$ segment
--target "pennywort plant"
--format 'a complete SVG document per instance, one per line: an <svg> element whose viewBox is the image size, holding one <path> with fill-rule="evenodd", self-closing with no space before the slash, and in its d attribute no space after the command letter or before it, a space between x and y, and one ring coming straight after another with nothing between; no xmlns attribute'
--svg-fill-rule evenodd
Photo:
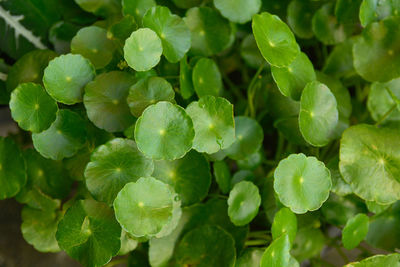
<svg viewBox="0 0 400 267"><path fill-rule="evenodd" d="M114 266L121 263L128 266L269 267L312 266L400 266L400 124L400 6L397 1L383 0L93 0L2 0L0 4L0 102L8 108L20 131L0 139L0 199L13 198L23 205L21 231L25 240L40 252L65 252L84 266ZM340 257L333 260L327 256L332 250Z"/></svg>

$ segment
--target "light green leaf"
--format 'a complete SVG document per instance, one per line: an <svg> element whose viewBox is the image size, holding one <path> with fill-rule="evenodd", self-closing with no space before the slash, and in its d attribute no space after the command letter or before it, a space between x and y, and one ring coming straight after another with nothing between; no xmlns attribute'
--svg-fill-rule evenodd
<svg viewBox="0 0 400 267"><path fill-rule="evenodd" d="M140 80L132 86L129 90L129 94L127 100L131 113L138 118L147 107L160 101L168 101L173 102L175 95L174 91L170 83L164 79L160 77L149 77Z"/></svg>
<svg viewBox="0 0 400 267"><path fill-rule="evenodd" d="M398 103L394 102L400 99L400 78L397 78L385 83L376 82L372 83L368 96L367 106L372 118L376 121L378 121ZM395 108L385 119L387 121L400 121L400 112L399 108Z"/></svg>
<svg viewBox="0 0 400 267"><path fill-rule="evenodd" d="M258 13L261 7L261 0L214 0L214 4L216 8L220 11L223 16L233 22L241 23L245 23L251 20L252 16L257 13Z"/></svg>
<svg viewBox="0 0 400 267"><path fill-rule="evenodd" d="M155 0L122 0L122 10L125 16L126 15L132 15L138 23L139 25L141 24L143 15L147 12L147 10L151 8L156 5L156 4Z"/></svg>
<svg viewBox="0 0 400 267"><path fill-rule="evenodd" d="M289 238L290 243L293 244L294 241L296 236L297 230L297 219L295 214L287 208L282 208L275 214L273 223L271 229L272 236L274 240L278 238L283 235L287 234Z"/></svg>
<svg viewBox="0 0 400 267"><path fill-rule="evenodd" d="M267 12L262 13L253 16L253 21L252 25L253 33L259 49L264 58L273 66L280 67L289 66L298 55L301 52L293 34L287 25L278 17Z"/></svg>
<svg viewBox="0 0 400 267"><path fill-rule="evenodd" d="M22 129L33 132L40 132L49 128L51 124L55 121L58 108L55 100L50 97L42 86L34 83L22 83L12 93L10 103L11 114L14 119Z"/></svg>
<svg viewBox="0 0 400 267"><path fill-rule="evenodd" d="M86 11L102 17L111 17L119 14L120 12L121 6L120 1L116 0L94 0L96 1L90 0L75 0L75 1L82 9Z"/></svg>
<svg viewBox="0 0 400 267"><path fill-rule="evenodd" d="M77 153L86 143L87 133L84 120L76 113L66 109L62 109L58 111L56 120L51 125L48 129L40 133L33 133L32 138L33 144L35 148L43 157L58 160L68 157L70 157Z"/></svg>
<svg viewBox="0 0 400 267"><path fill-rule="evenodd" d="M121 232L121 247L118 253L118 255L125 255L134 250L135 250L139 243L137 240L131 238L127 232L123 230Z"/></svg>
<svg viewBox="0 0 400 267"><path fill-rule="evenodd" d="M116 138L99 147L92 153L90 161L85 170L85 176L86 186L96 200L112 204L119 191L129 182L134 182L141 177L150 176L154 169L153 161L147 158L138 150L136 145L132 140L119 138Z"/></svg>
<svg viewBox="0 0 400 267"><path fill-rule="evenodd" d="M217 65L212 59L204 58L198 60L193 70L192 77L193 85L198 97L202 97L208 95L219 96L223 88L221 74Z"/></svg>
<svg viewBox="0 0 400 267"><path fill-rule="evenodd" d="M66 55L62 55L52 60L44 71L43 83L48 93L57 101L66 104L74 104L82 101L84 86L94 78L95 74L95 70L90 61L79 55L68 54Z"/></svg>
<svg viewBox="0 0 400 267"><path fill-rule="evenodd" d="M130 74L126 72L116 71L112 71L107 73L103 73L96 77L94 81L90 82L85 88L85 92L83 101L87 112L88 117L96 126L109 132L115 132L122 131L134 123L134 118L130 112L129 107L126 101L129 91L130 86L135 83L135 78Z"/></svg>
<svg viewBox="0 0 400 267"><path fill-rule="evenodd" d="M143 113L141 117L137 120L135 128L135 137L139 150L141 151L147 156L157 160L172 160L181 158L191 149L193 141L194 135L193 123L190 117L186 113L184 109L169 102L161 101L154 105L149 106Z"/></svg>
<svg viewBox="0 0 400 267"><path fill-rule="evenodd" d="M56 238L61 249L67 252L69 256L79 261L82 265L90 267L101 266L109 262L113 256L117 254L120 249L121 243L120 239L121 233L121 227L115 219L113 211L104 203L97 202L93 200L77 200L66 212L63 218L59 223Z"/></svg>
<svg viewBox="0 0 400 267"><path fill-rule="evenodd" d="M332 185L330 172L325 166L323 162L319 161L314 157L307 157L301 153L299 154L292 154L288 157L280 161L279 164L274 173L274 190L278 195L279 199L283 204L291 209L295 213L301 214L310 211L319 209L324 202L328 199L330 190Z"/></svg>
<svg viewBox="0 0 400 267"><path fill-rule="evenodd" d="M363 241L366 236L368 232L369 226L369 219L367 215L361 213L348 220L345 226L342 231L342 242L344 247L349 250L357 247L361 241Z"/></svg>
<svg viewBox="0 0 400 267"><path fill-rule="evenodd" d="M132 68L137 71L147 71L153 68L159 63L160 59L163 49L161 40L153 30L146 28L141 28L132 33L130 37L126 41L124 47L124 57L128 65Z"/></svg>
<svg viewBox="0 0 400 267"><path fill-rule="evenodd" d="M350 263L344 266L345 267L369 267L382 266L399 267L400 265L400 254L396 253L392 254L386 255L376 255L365 259L359 262Z"/></svg>
<svg viewBox="0 0 400 267"><path fill-rule="evenodd" d="M260 267L280 267L284 266L293 267L298 267L299 265L292 257L290 254L290 247L291 247L288 235L284 234L278 238L273 241L267 248L264 253L262 257Z"/></svg>

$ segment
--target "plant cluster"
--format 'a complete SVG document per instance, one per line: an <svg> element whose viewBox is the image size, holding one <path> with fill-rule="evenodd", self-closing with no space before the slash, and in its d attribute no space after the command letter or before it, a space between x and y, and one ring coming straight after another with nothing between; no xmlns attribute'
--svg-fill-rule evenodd
<svg viewBox="0 0 400 267"><path fill-rule="evenodd" d="M113 266L121 262L131 266L265 267L320 266L337 266L341 263L327 262L323 248L334 248L348 267L379 266L391 267L400 266L400 254L395 253L400 245L400 86L400 2L395 0L31 0L1 0L0 10L0 102L8 106L20 131L0 139L0 199L13 198L23 204L21 232L26 241L41 252L57 252L62 250L85 266ZM380 248L384 253L378 256L371 247ZM346 250L355 249L350 260Z"/></svg>

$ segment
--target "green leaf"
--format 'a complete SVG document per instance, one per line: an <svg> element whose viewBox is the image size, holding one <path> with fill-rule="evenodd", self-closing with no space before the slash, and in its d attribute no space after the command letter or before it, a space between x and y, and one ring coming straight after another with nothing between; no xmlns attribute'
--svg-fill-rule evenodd
<svg viewBox="0 0 400 267"><path fill-rule="evenodd" d="M154 165L155 165L153 176L159 180L172 186L177 194L179 195L183 206L191 205L204 199L208 193L209 188L211 184L211 176L209 164L205 157L201 154L195 151L191 151L182 158L172 161L162 160L164 161L155 161Z"/></svg>
<svg viewBox="0 0 400 267"><path fill-rule="evenodd" d="M372 83L368 96L367 106L372 118L376 121L378 121L386 114L398 103L394 102L400 99L400 78L397 78L385 83L376 82ZM386 117L385 121L400 121L400 111L397 107Z"/></svg>
<svg viewBox="0 0 400 267"><path fill-rule="evenodd" d="M198 267L215 266L219 266L234 267L236 255L235 246L235 242L231 235L221 228L217 226L205 225L207 226L201 226L187 233L181 240L176 249L176 259L179 264L183 266L188 265L194 265Z"/></svg>
<svg viewBox="0 0 400 267"><path fill-rule="evenodd" d="M198 102L192 102L186 109L187 114L190 116L193 122L195 132L195 136L193 142L193 148L200 152L204 152L211 154L219 151L219 150L227 148L232 145L235 140L235 129L233 113L233 105L224 98L211 96L205 96L200 98Z"/></svg>
<svg viewBox="0 0 400 267"><path fill-rule="evenodd" d="M369 24L364 30L361 37L356 39L353 49L354 67L358 74L367 81L373 81L386 82L400 76L400 55L399 51L400 30L398 26L400 23L400 17L390 17L382 21Z"/></svg>
<svg viewBox="0 0 400 267"><path fill-rule="evenodd" d="M232 30L228 20L224 19L217 11L208 7L193 7L187 11L186 16L184 20L186 24L191 32L191 52L196 55L209 56L219 53L229 46Z"/></svg>
<svg viewBox="0 0 400 267"><path fill-rule="evenodd" d="M298 267L299 265L292 257L290 254L290 247L291 247L288 235L284 234L278 238L273 241L267 248L264 253L262 257L260 267L279 267L283 266Z"/></svg>
<svg viewBox="0 0 400 267"><path fill-rule="evenodd" d="M183 9L187 9L201 4L202 0L172 0L173 3L178 7Z"/></svg>
<svg viewBox="0 0 400 267"><path fill-rule="evenodd" d="M287 8L287 18L288 24L296 35L301 38L306 39L312 38L314 36L314 32L312 30L312 19L313 15L320 5L319 1L305 0L294 0L290 2Z"/></svg>
<svg viewBox="0 0 400 267"><path fill-rule="evenodd" d="M96 200L112 204L119 191L129 182L134 182L141 177L150 176L153 172L154 168L153 161L144 157L144 155L138 150L136 145L132 140L119 138L116 138L99 147L92 153L90 161L85 170L85 176L86 186Z"/></svg>
<svg viewBox="0 0 400 267"><path fill-rule="evenodd" d="M113 42L107 36L107 32L105 29L95 26L88 26L80 29L75 36L71 39L71 53L76 54L80 54L91 61L94 66L98 69L105 67L112 60L113 54L115 48Z"/></svg>
<svg viewBox="0 0 400 267"><path fill-rule="evenodd" d="M127 232L123 230L121 232L121 247L118 253L118 255L125 255L132 251L136 249L139 243L137 240L130 238Z"/></svg>
<svg viewBox="0 0 400 267"><path fill-rule="evenodd" d="M369 226L369 219L367 215L361 213L357 215L349 220L347 222L345 226L342 231L342 240L343 246L347 249L352 249L357 247L361 241L363 241L366 236L368 232Z"/></svg>
<svg viewBox="0 0 400 267"><path fill-rule="evenodd" d="M339 165L340 171L344 179L351 187L354 193L365 200L372 201L382 204L391 204L400 198L400 185L399 181L400 165L400 157L395 151L400 148L400 142L398 128L378 128L370 125L360 124L348 128L343 134L340 146L340 161Z"/></svg>
<svg viewBox="0 0 400 267"><path fill-rule="evenodd" d="M141 178L135 182L127 183L124 187L118 194L114 202L114 206L116 217L123 229L133 236L138 237L160 237L168 235L176 226L181 215L180 202L172 188L168 185L152 177ZM174 223L172 230L170 223ZM166 229L171 230L166 233ZM172 218L177 214L176 218Z"/></svg>
<svg viewBox="0 0 400 267"><path fill-rule="evenodd" d="M193 123L191 119L186 113L184 109L169 102L162 101L150 106L143 112L141 117L137 120L135 128L135 137L139 150L141 151L147 156L157 160L172 160L181 158L191 149L194 135Z"/></svg>
<svg viewBox="0 0 400 267"><path fill-rule="evenodd" d="M10 103L11 114L14 119L22 129L33 132L40 132L49 128L51 124L55 121L58 108L56 102L49 96L41 85L30 83L25 83L18 86L12 93Z"/></svg>
<svg viewBox="0 0 400 267"><path fill-rule="evenodd" d="M264 135L263 130L256 120L248 117L242 116L236 116L235 119L235 132L236 140L226 151L229 157L236 160L244 159L256 152L261 147Z"/></svg>
<svg viewBox="0 0 400 267"><path fill-rule="evenodd" d="M398 1L388 0L363 0L361 4L359 14L359 18L363 27L365 27L369 24L377 20L380 20L386 17L391 16L398 16L400 9L400 5Z"/></svg>
<svg viewBox="0 0 400 267"><path fill-rule="evenodd" d="M286 67L277 68L277 67L271 66L271 70L273 78L277 85L280 91L283 95L291 98L296 101L300 100L301 94L306 84L315 80L316 80L316 76L313 65L309 59L308 59L307 55L301 52L294 60L291 64Z"/></svg>
<svg viewBox="0 0 400 267"><path fill-rule="evenodd" d="M124 47L124 57L128 65L132 68L137 71L147 71L153 68L159 63L160 59L163 49L161 40L153 30L146 28L142 28L133 32L130 36L126 41Z"/></svg>
<svg viewBox="0 0 400 267"><path fill-rule="evenodd" d="M187 62L187 56L185 55L183 59L180 62L180 73L179 77L180 93L184 99L187 99L191 97L194 93L194 86L192 80L192 70L190 66Z"/></svg>
<svg viewBox="0 0 400 267"><path fill-rule="evenodd" d="M335 15L340 23L347 24L357 23L360 21L359 20L358 16L360 7L362 0L339 0L336 2L335 9Z"/></svg>
<svg viewBox="0 0 400 267"><path fill-rule="evenodd" d="M153 0L122 0L122 5L123 9L122 10L124 14L125 15L129 15L134 16L135 20L137 21L139 25L141 24L143 15L147 12L147 10L153 7L154 6L156 6L156 2Z"/></svg>
<svg viewBox="0 0 400 267"><path fill-rule="evenodd" d="M19 84L24 83L31 82L38 83L42 83L42 79L44 70L47 66L50 60L57 56L57 54L50 50L35 50L28 53L23 56L9 69L6 82L6 87L8 93L12 92Z"/></svg>
<svg viewBox="0 0 400 267"><path fill-rule="evenodd" d="M101 266L110 261L112 257L116 255L120 249L121 243L120 239L121 233L121 228L115 219L113 211L106 204L87 199L75 201L73 205L68 209L63 218L59 223L56 238L61 249L65 250L69 256L77 260L84 266Z"/></svg>
<svg viewBox="0 0 400 267"><path fill-rule="evenodd" d="M75 155L86 143L87 134L83 119L77 113L64 109L58 111L56 120L51 125L48 129L40 133L33 133L32 138L33 144L35 148L43 157L58 160Z"/></svg>
<svg viewBox="0 0 400 267"><path fill-rule="evenodd" d="M107 73L103 73L99 75L85 87L84 99L83 99L88 118L99 128L103 129L109 132L117 132L122 131L129 127L134 122L134 118L130 112L129 107L126 101L129 91L130 86L135 83L135 78L130 74L126 72L116 71L112 71Z"/></svg>
<svg viewBox="0 0 400 267"><path fill-rule="evenodd" d="M163 78L159 77L149 77L140 80L132 86L131 86L129 90L129 94L127 100L131 113L136 117L140 117L143 112L147 107L160 101L166 101L173 102L175 95L174 91L170 83Z"/></svg>
<svg viewBox="0 0 400 267"><path fill-rule="evenodd" d="M241 255L241 256L237 258L235 265L235 267L259 267L260 265L261 259L264 252L262 249L256 248L248 248L247 247Z"/></svg>
<svg viewBox="0 0 400 267"><path fill-rule="evenodd" d="M25 184L27 180L26 165L23 157L19 148L12 139L8 138L0 137L0 199L4 199L12 197L16 195L21 189Z"/></svg>
<svg viewBox="0 0 400 267"><path fill-rule="evenodd" d="M241 23L245 23L251 20L251 19L254 14L258 13L261 7L261 0L214 0L214 4L216 8L220 11L223 16L233 22Z"/></svg>
<svg viewBox="0 0 400 267"><path fill-rule="evenodd" d="M245 62L251 67L255 69L257 69L265 62L263 57L258 49L255 39L253 34L248 34L243 40L240 47L240 53Z"/></svg>
<svg viewBox="0 0 400 267"><path fill-rule="evenodd" d="M255 176L253 172L248 170L240 170L233 174L231 181L230 180L231 184L230 188L232 189L236 184L242 181L246 181L253 182L255 181Z"/></svg>
<svg viewBox="0 0 400 267"><path fill-rule="evenodd" d="M155 6L147 11L143 18L143 26L149 28L155 32L161 40L163 49L163 53L166 58L169 62L175 63L182 59L186 52L190 49L191 43L191 34L189 29L186 25L182 18L172 13L167 7L159 6Z"/></svg>
<svg viewBox="0 0 400 267"><path fill-rule="evenodd" d="M66 104L74 104L82 101L84 86L94 78L95 74L94 68L89 61L80 55L66 54L68 55L62 55L52 60L44 71L43 83L48 93L57 101Z"/></svg>
<svg viewBox="0 0 400 267"><path fill-rule="evenodd" d="M376 255L365 259L360 262L349 263L343 267L365 267L384 266L399 267L400 265L400 254L396 253L392 254L386 255Z"/></svg>
<svg viewBox="0 0 400 267"><path fill-rule="evenodd" d="M223 88L221 74L217 65L212 59L202 58L198 61L193 69L192 78L194 89L199 98L208 95L219 96Z"/></svg>
<svg viewBox="0 0 400 267"><path fill-rule="evenodd" d="M315 81L307 84L302 93L300 103L299 125L300 131L307 142L314 146L318 146L319 147L327 145L332 138L335 129L338 123L339 116L337 106L337 102L335 97L327 86L319 82Z"/></svg>
<svg viewBox="0 0 400 267"><path fill-rule="evenodd" d="M369 211L375 214L379 214L383 212L388 209L391 205L391 204L386 205L382 205L378 204L375 202L370 201L366 201L366 203L368 210Z"/></svg>
<svg viewBox="0 0 400 267"><path fill-rule="evenodd" d="M223 194L225 194L229 192L231 188L231 175L229 167L225 161L216 161L213 165L213 171L215 179L219 187Z"/></svg>
<svg viewBox="0 0 400 267"><path fill-rule="evenodd" d="M300 49L293 34L287 25L278 17L267 12L262 13L253 16L253 20L252 27L257 45L263 56L268 62L270 64L277 67L283 67L288 66L293 62L300 52Z"/></svg>
<svg viewBox="0 0 400 267"><path fill-rule="evenodd" d="M111 25L107 33L107 38L118 41L119 45L123 45L125 41L130 35L133 31L137 30L138 26L133 16L129 15L126 15L118 21Z"/></svg>
<svg viewBox="0 0 400 267"><path fill-rule="evenodd" d="M257 214L259 207L261 203L261 199L258 188L252 182L246 181L241 181L235 185L229 194L228 203L228 214L232 222L237 226L242 226L247 224L251 222Z"/></svg>
<svg viewBox="0 0 400 267"><path fill-rule="evenodd" d="M102 17L111 17L119 14L121 9L121 6L120 1L116 0L95 0L97 1L89 0L75 0L75 1L82 9L86 11Z"/></svg>
<svg viewBox="0 0 400 267"><path fill-rule="evenodd" d="M272 236L274 240L278 238L283 235L288 235L290 243L293 244L294 241L296 236L297 230L297 220L296 215L287 208L281 208L275 215L271 230Z"/></svg>
<svg viewBox="0 0 400 267"><path fill-rule="evenodd" d="M336 78L345 77L350 77L355 74L353 62L353 55L352 50L355 38L351 38L353 39L348 39L342 43L335 46L326 59L324 64L323 71L326 74L332 76Z"/></svg>
<svg viewBox="0 0 400 267"><path fill-rule="evenodd" d="M329 169L326 168L323 162L319 161L314 157L307 157L301 153L299 154L292 154L287 158L280 161L279 164L274 173L274 189L278 195L279 199L283 204L291 209L295 213L301 214L310 211L319 209L324 202L328 199L329 192L332 186Z"/></svg>
<svg viewBox="0 0 400 267"><path fill-rule="evenodd" d="M319 255L325 245L325 238L321 230L315 228L307 227L306 228L302 228L298 230L295 241L293 244L292 255L300 262L313 257Z"/></svg>
<svg viewBox="0 0 400 267"><path fill-rule="evenodd" d="M59 211L50 209L48 210L40 210L26 206L22 209L22 213L21 215L22 219L21 230L23 236L26 241L33 246L37 250L41 252L56 252L60 251L60 249L56 239L56 234L58 223L62 217Z"/></svg>

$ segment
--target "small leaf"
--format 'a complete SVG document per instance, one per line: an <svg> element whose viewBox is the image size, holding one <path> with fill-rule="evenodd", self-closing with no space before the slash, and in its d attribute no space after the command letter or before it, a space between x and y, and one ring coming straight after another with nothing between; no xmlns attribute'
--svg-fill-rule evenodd
<svg viewBox="0 0 400 267"><path fill-rule="evenodd" d="M278 67L283 67L288 66L293 62L300 52L300 49L293 34L287 25L278 17L267 12L262 13L253 16L253 24L252 22L253 33L259 49L264 58L272 65Z"/></svg>
<svg viewBox="0 0 400 267"><path fill-rule="evenodd" d="M197 267L222 266L233 267L235 263L236 253L234 240L231 235L218 226L205 225L196 228L186 234L179 243L176 249L176 260L181 266L190 265L196 265Z"/></svg>
<svg viewBox="0 0 400 267"><path fill-rule="evenodd" d="M208 192L211 182L211 176L209 164L203 155L195 151L191 151L182 158L172 161L162 160L164 161L155 161L155 167L152 176L172 186L177 194L179 194L183 206L191 205L204 199Z"/></svg>
<svg viewBox="0 0 400 267"><path fill-rule="evenodd" d="M137 240L130 238L127 232L123 230L121 232L121 247L118 253L118 255L125 255L134 250L135 250L139 243Z"/></svg>
<svg viewBox="0 0 400 267"><path fill-rule="evenodd" d="M283 266L298 267L299 265L292 257L290 254L290 247L291 247L288 235L284 234L278 238L273 241L267 248L264 253L262 257L260 267L281 267Z"/></svg>
<svg viewBox="0 0 400 267"><path fill-rule="evenodd" d="M114 206L116 217L123 229L133 236L146 238L156 236L161 238L160 233L164 232L166 227L170 227L169 224L173 217L173 213L179 212L179 216L174 227L176 226L180 216L180 201L176 201L176 195L170 186L152 177L141 178L135 182L127 183L124 187L118 194L114 202ZM167 233L162 236L169 235Z"/></svg>
<svg viewBox="0 0 400 267"><path fill-rule="evenodd" d="M278 195L281 202L295 213L301 214L310 211L319 209L321 206L328 198L332 183L331 182L331 176L329 170L325 167L324 163L319 161L314 157L307 157L301 153L299 154L292 154L288 157L280 161L278 166L275 171L274 189Z"/></svg>
<svg viewBox="0 0 400 267"><path fill-rule="evenodd" d="M359 244L366 236L368 232L369 224L369 219L367 215L361 213L357 215L349 220L347 222L345 226L342 231L342 238L343 246L347 249L351 249L356 248Z"/></svg>
<svg viewBox="0 0 400 267"><path fill-rule="evenodd" d="M89 61L80 55L66 54L68 55L62 55L52 60L44 71L43 83L48 93L57 101L66 104L74 104L82 101L84 86L94 78L95 74L94 68Z"/></svg>
<svg viewBox="0 0 400 267"><path fill-rule="evenodd" d="M314 146L319 146L317 147L325 146L331 140L337 125L339 117L336 99L335 97L327 86L321 83L315 81L307 84L303 91L300 102L300 106L299 123L300 131L307 142Z"/></svg>
<svg viewBox="0 0 400 267"><path fill-rule="evenodd" d="M233 105L224 98L211 96L204 96L196 102L192 102L186 109L187 114L190 116L193 122L195 132L195 136L193 142L193 148L200 152L204 152L211 154L219 151L219 150L227 148L232 145L235 140L235 130L233 112Z"/></svg>
<svg viewBox="0 0 400 267"><path fill-rule="evenodd" d="M231 21L234 22L243 24L251 20L252 16L257 13L258 13L261 7L261 0L214 0L214 4L216 8L220 11L222 15Z"/></svg>
<svg viewBox="0 0 400 267"><path fill-rule="evenodd" d="M73 156L75 154L85 145L87 134L84 121L78 114L69 110L63 109L58 111L56 120L51 125L48 129L40 133L33 133L32 138L33 144L35 148L43 157L55 160L59 160L64 158Z"/></svg>
<svg viewBox="0 0 400 267"><path fill-rule="evenodd" d="M66 212L63 218L59 223L56 238L61 249L65 250L69 256L77 260L84 266L101 266L110 261L112 257L116 255L120 249L121 243L120 239L121 233L121 228L115 219L113 211L106 204L87 199L76 201Z"/></svg>
<svg viewBox="0 0 400 267"><path fill-rule="evenodd" d="M161 55L163 50L162 43L160 39L155 32L150 29L146 28L141 28L132 33L130 37L126 41L124 47L124 57L128 65L132 68L137 71L147 71L153 68L159 63Z"/></svg>
<svg viewBox="0 0 400 267"><path fill-rule="evenodd" d="M86 186L96 200L112 204L119 191L129 182L134 182L141 177L150 176L154 169L153 161L147 158L137 149L136 145L132 140L119 138L116 138L100 146L92 153L90 161L86 167L85 172L85 176Z"/></svg>
<svg viewBox="0 0 400 267"><path fill-rule="evenodd" d="M85 87L84 102L88 117L98 128L103 129L109 132L118 132L124 130L134 123L134 118L130 112L129 107L126 101L129 93L129 88L135 82L135 78L130 73L119 71L112 71L107 73L103 73L99 75Z"/></svg>
<svg viewBox="0 0 400 267"><path fill-rule="evenodd" d="M147 107L160 101L168 101L173 102L175 94L170 83L164 79L160 77L149 77L140 80L132 86L129 90L129 94L127 100L131 112L135 117L139 117L142 113Z"/></svg>
<svg viewBox="0 0 400 267"><path fill-rule="evenodd" d="M203 58L198 61L193 69L192 77L193 85L198 97L202 97L208 95L219 96L223 88L221 74L217 65L212 59Z"/></svg>
<svg viewBox="0 0 400 267"><path fill-rule="evenodd" d="M246 181L242 181L237 183L230 192L228 200L228 214L232 222L237 226L242 226L247 224L251 222L257 214L259 207L261 203L261 199L258 188L252 182Z"/></svg>
<svg viewBox="0 0 400 267"><path fill-rule="evenodd" d="M297 220L296 215L287 208L281 208L275 215L271 230L272 236L274 240L278 238L283 235L287 234L289 238L290 243L293 244L294 241L296 236L297 230Z"/></svg>
<svg viewBox="0 0 400 267"><path fill-rule="evenodd" d="M55 121L58 108L55 100L50 97L42 86L34 83L25 83L19 85L12 93L10 103L11 114L14 119L22 129L33 132L40 132L49 128L51 124Z"/></svg>
<svg viewBox="0 0 400 267"><path fill-rule="evenodd" d="M157 160L172 160L181 158L191 149L194 136L193 123L191 119L186 113L184 109L169 102L161 101L154 105L149 106L143 113L141 117L137 120L135 128L135 137L139 150L141 151L147 156Z"/></svg>

